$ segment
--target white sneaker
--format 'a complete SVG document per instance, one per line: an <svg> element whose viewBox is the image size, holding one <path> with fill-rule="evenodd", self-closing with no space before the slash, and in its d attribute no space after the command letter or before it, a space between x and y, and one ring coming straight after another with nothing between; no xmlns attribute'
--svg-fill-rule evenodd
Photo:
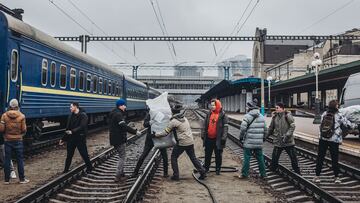
<svg viewBox="0 0 360 203"><path fill-rule="evenodd" d="M341 182L340 178L339 177L335 177L334 181L336 185L337 184L340 184Z"/></svg>
<svg viewBox="0 0 360 203"><path fill-rule="evenodd" d="M13 179L16 179L17 177L15 171L11 171L10 177Z"/></svg>
<svg viewBox="0 0 360 203"><path fill-rule="evenodd" d="M23 179L25 180L20 181L20 184L26 184L30 182L28 179Z"/></svg>
<svg viewBox="0 0 360 203"><path fill-rule="evenodd" d="M315 176L313 180L313 182L318 183L322 182L321 181L319 177L320 176Z"/></svg>

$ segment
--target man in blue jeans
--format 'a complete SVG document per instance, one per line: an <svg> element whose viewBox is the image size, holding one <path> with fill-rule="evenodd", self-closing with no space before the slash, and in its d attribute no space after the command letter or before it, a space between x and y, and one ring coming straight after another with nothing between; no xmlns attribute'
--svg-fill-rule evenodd
<svg viewBox="0 0 360 203"><path fill-rule="evenodd" d="M22 141L23 136L26 132L26 125L25 116L19 110L19 105L17 99L12 99L9 103L9 110L2 115L0 122L0 132L4 133L5 155L4 171L5 173L5 184L10 184L11 162L11 152L15 150L17 161L19 178L21 184L25 184L29 182L29 180L25 178L24 172L23 151L23 139Z"/></svg>

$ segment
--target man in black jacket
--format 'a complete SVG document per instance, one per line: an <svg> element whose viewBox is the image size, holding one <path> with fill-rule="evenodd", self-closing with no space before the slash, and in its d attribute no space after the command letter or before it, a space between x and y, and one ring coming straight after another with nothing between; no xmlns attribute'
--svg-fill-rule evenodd
<svg viewBox="0 0 360 203"><path fill-rule="evenodd" d="M144 120L143 126L146 128L147 128L147 134L143 151L141 155L138 160L136 167L132 175L134 177L137 175L144 160L151 150L153 148L154 144L152 138L153 137L151 133L150 115L148 111L147 114ZM166 148L162 148L164 149L160 149L160 151L163 161L163 175L164 177L168 177L168 158Z"/></svg>
<svg viewBox="0 0 360 203"><path fill-rule="evenodd" d="M115 178L115 182L127 180L126 179L123 169L126 157L126 148L127 136L127 132L134 134L140 135L141 133L135 129L132 128L127 125L125 121L125 115L126 105L125 100L121 99L119 99L116 103L116 108L112 110L113 111L109 114L110 122L110 144L117 150L119 155L119 159Z"/></svg>
<svg viewBox="0 0 360 203"><path fill-rule="evenodd" d="M87 128L88 122L88 117L84 111L80 107L78 102L73 102L70 106L71 113L68 118L65 134L65 136L60 140L59 144L62 145L67 141L67 155L65 164L64 173L68 172L71 164L75 149L77 148L81 156L85 163L87 168L87 172L90 172L93 168L89 158L86 143Z"/></svg>

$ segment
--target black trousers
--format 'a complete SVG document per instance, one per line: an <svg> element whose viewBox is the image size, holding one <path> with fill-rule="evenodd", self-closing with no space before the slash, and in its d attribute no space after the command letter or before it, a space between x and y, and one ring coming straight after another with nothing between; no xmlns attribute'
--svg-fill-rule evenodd
<svg viewBox="0 0 360 203"><path fill-rule="evenodd" d="M279 161L280 156L283 150L285 150L289 156L291 161L292 167L295 172L300 175L301 174L300 171L298 164L297 156L296 153L295 146L281 147L277 147L275 146L272 153L271 170L275 171L277 169Z"/></svg>
<svg viewBox="0 0 360 203"><path fill-rule="evenodd" d="M216 139L206 139L205 142L205 161L204 166L206 171L210 171L209 170L211 164L211 160L213 152L215 153L215 157L216 171L220 171L221 170L222 160L222 149L218 149L216 145Z"/></svg>
<svg viewBox="0 0 360 203"><path fill-rule="evenodd" d="M90 161L87 149L86 142L86 138L78 137L71 139L67 142L67 154L64 171L68 171L70 167L75 150L77 148L80 154L86 165L88 171L92 170L92 165Z"/></svg>
<svg viewBox="0 0 360 203"><path fill-rule="evenodd" d="M171 156L171 163L173 171L173 176L175 177L179 177L178 161L178 157L185 151L190 159L195 168L201 173L199 174L205 174L205 170L196 157L194 149L194 145L186 146L181 146L175 145L177 146L174 146Z"/></svg>
<svg viewBox="0 0 360 203"><path fill-rule="evenodd" d="M141 155L138 160L136 167L134 171L134 174L138 174L139 170L145 159L153 147L154 146L152 141L146 141L145 144L143 151ZM167 175L168 173L168 160L167 149L165 148L161 149L160 148L161 157L162 155L163 165L164 175Z"/></svg>
<svg viewBox="0 0 360 203"><path fill-rule="evenodd" d="M338 161L339 147L339 143L337 143L320 139L319 142L318 150L318 154L316 168L316 176L319 176L321 172L327 149L329 148L332 162L332 167L335 177L338 177L339 172Z"/></svg>

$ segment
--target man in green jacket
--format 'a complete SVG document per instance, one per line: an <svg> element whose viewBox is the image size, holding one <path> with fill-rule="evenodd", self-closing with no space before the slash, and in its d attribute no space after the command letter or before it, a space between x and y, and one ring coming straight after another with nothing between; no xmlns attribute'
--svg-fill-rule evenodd
<svg viewBox="0 0 360 203"><path fill-rule="evenodd" d="M295 129L295 123L293 118L290 112L285 111L283 103L276 103L276 111L273 116L269 129L268 136L273 135L274 139L273 143L275 148L273 149L271 165L270 170L274 171L277 169L280 156L284 149L290 157L293 170L298 174L300 174L300 171L296 154L294 136L293 134Z"/></svg>

